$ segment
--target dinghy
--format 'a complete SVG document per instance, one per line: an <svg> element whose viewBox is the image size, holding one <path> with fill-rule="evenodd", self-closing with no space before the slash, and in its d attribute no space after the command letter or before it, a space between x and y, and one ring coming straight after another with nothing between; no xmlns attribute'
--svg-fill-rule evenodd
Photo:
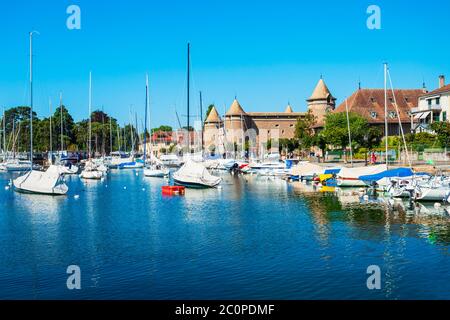
<svg viewBox="0 0 450 320"><path fill-rule="evenodd" d="M178 171L173 174L173 178L175 183L176 184L188 187L197 188L212 188L217 186L221 183L222 179L218 177L211 175L208 171L202 164L195 162L189 159Z"/></svg>

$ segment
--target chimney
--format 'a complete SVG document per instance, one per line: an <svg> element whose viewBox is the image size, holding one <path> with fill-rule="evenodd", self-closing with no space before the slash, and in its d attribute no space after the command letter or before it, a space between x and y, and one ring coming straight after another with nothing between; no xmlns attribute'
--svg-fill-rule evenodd
<svg viewBox="0 0 450 320"><path fill-rule="evenodd" d="M445 86L445 77L444 75L440 75L439 78L439 88L441 88Z"/></svg>

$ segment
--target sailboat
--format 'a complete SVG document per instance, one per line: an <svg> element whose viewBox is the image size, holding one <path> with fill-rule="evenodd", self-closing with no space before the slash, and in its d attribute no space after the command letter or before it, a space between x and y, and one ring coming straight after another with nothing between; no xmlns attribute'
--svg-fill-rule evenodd
<svg viewBox="0 0 450 320"><path fill-rule="evenodd" d="M146 166L144 170L144 176L149 177L164 177L169 175L169 170L163 166L162 162L156 159L153 159L153 151L152 140L150 140L150 162L149 166ZM147 143L147 118L149 102L149 90L148 75L146 75L146 91L145 114L145 119L144 121L145 125L144 134L144 156L143 154L144 163L146 163L147 149L146 151Z"/></svg>
<svg viewBox="0 0 450 320"><path fill-rule="evenodd" d="M122 161L117 165L118 169L140 169L144 168L145 164L143 163L145 162L140 159L136 159L135 152L136 141L134 140L135 134L138 134L137 129L137 122L135 130L137 131L133 131L133 128L132 121L130 121L130 132L131 142L132 146L130 156ZM130 120L131 118L131 107L130 109Z"/></svg>
<svg viewBox="0 0 450 320"><path fill-rule="evenodd" d="M62 173L67 175L71 175L78 174L79 170L79 166L72 164L72 163L68 157L64 157L64 151L63 153L64 147L64 129L63 114L62 93L60 93L60 125L61 129L60 134L60 148L61 146L60 153L60 162L59 166Z"/></svg>
<svg viewBox="0 0 450 320"><path fill-rule="evenodd" d="M98 170L97 166L91 158L91 152L92 118L91 112L92 104L92 74L90 71L89 78L89 130L88 153L88 161L86 162L84 170L80 173L80 178L84 179L93 180L100 180L103 176L103 172Z"/></svg>
<svg viewBox="0 0 450 320"><path fill-rule="evenodd" d="M222 178L215 176L211 175L205 167L201 163L195 162L192 160L188 160L178 171L173 174L173 179L175 184L193 188L213 188L218 186L221 182Z"/></svg>
<svg viewBox="0 0 450 320"><path fill-rule="evenodd" d="M33 170L33 114L33 62L32 41L34 32L30 32L29 36L30 38L30 163L30 171L12 181L13 182L14 189L19 192L53 195L65 195L68 191L68 187L65 183L57 166L51 165L45 172Z"/></svg>

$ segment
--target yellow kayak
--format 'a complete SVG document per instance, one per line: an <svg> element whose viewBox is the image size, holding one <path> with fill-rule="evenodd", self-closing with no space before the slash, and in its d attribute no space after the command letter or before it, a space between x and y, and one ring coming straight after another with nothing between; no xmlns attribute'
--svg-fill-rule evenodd
<svg viewBox="0 0 450 320"><path fill-rule="evenodd" d="M320 174L319 177L320 182L322 183L327 180L333 178L333 174Z"/></svg>
<svg viewBox="0 0 450 320"><path fill-rule="evenodd" d="M320 192L332 192L334 193L336 189L335 187L323 186L324 187L320 188Z"/></svg>

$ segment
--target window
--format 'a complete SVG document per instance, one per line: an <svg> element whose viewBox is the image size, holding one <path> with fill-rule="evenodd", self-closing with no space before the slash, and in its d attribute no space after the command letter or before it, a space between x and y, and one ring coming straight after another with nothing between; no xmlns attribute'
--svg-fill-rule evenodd
<svg viewBox="0 0 450 320"><path fill-rule="evenodd" d="M370 98L370 99L373 104L375 102L375 98L373 97Z"/></svg>
<svg viewBox="0 0 450 320"><path fill-rule="evenodd" d="M279 128L279 124L276 124L275 127L278 128Z"/></svg>
<svg viewBox="0 0 450 320"><path fill-rule="evenodd" d="M408 103L409 102L409 98L407 97L405 97L405 102Z"/></svg>
<svg viewBox="0 0 450 320"><path fill-rule="evenodd" d="M440 105L440 98L436 98L436 105Z"/></svg>
<svg viewBox="0 0 450 320"><path fill-rule="evenodd" d="M396 118L397 115L395 111L390 111L389 114L389 116L391 119Z"/></svg>
<svg viewBox="0 0 450 320"><path fill-rule="evenodd" d="M445 111L443 111L442 116L442 121L447 121L447 112Z"/></svg>
<svg viewBox="0 0 450 320"><path fill-rule="evenodd" d="M293 128L294 126L294 124L291 124L290 127Z"/></svg>
<svg viewBox="0 0 450 320"><path fill-rule="evenodd" d="M372 111L371 113L371 117L374 119L378 118L377 117L377 112Z"/></svg>
<svg viewBox="0 0 450 320"><path fill-rule="evenodd" d="M431 106L432 104L432 99L429 99L428 101L428 105Z"/></svg>
<svg viewBox="0 0 450 320"><path fill-rule="evenodd" d="M433 114L433 122L439 122L440 120L440 113L437 113Z"/></svg>

